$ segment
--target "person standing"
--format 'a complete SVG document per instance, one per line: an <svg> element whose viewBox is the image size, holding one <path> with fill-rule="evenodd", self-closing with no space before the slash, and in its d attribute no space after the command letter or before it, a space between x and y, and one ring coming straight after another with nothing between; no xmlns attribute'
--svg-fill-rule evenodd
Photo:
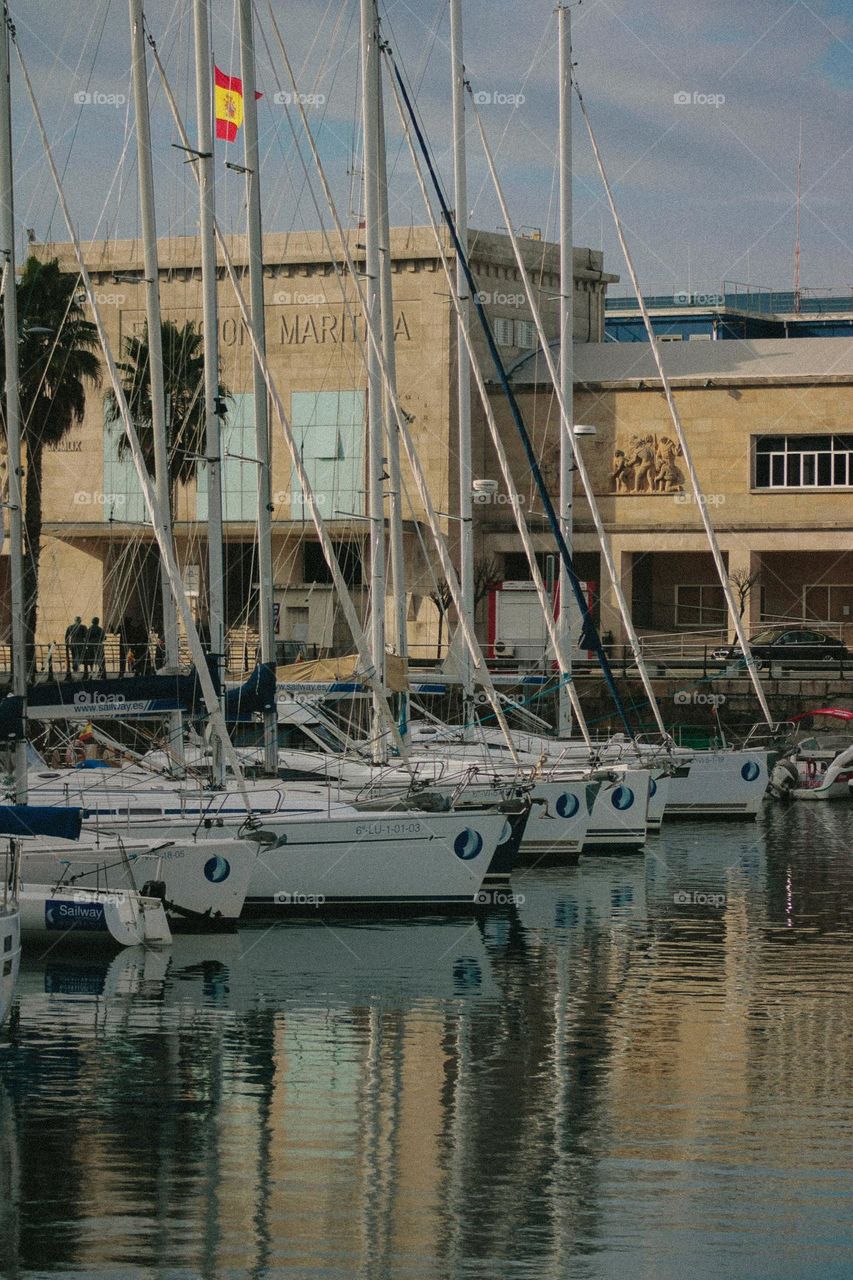
<svg viewBox="0 0 853 1280"><path fill-rule="evenodd" d="M106 677L104 653L105 631L100 625L99 617L95 616L86 631L84 665L84 677L88 677L91 669L102 678Z"/></svg>
<svg viewBox="0 0 853 1280"><path fill-rule="evenodd" d="M67 628L65 634L66 669L69 677L79 671L83 660L87 628L83 625L81 616L77 615L74 620Z"/></svg>

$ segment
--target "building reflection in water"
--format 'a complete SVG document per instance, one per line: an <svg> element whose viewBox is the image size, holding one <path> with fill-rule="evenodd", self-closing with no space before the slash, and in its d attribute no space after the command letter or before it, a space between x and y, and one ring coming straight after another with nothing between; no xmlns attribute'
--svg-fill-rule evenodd
<svg viewBox="0 0 853 1280"><path fill-rule="evenodd" d="M702 1238L740 1240L764 1217L767 1257L785 1248L779 1226L802 1212L804 1163L830 1184L842 1174L850 1123L851 872L842 829L831 815L800 816L797 840L779 808L751 829L679 828L641 858L593 859L575 869L522 876L520 908L481 920L356 926L295 925L244 930L229 940L178 938L170 956L126 953L101 964L49 960L23 967L17 1015L0 1050L0 1244L9 1269L119 1275L131 1267L196 1275L462 1275L478 1259L485 1275L607 1275L602 1259L648 1249L661 1276L682 1274Z"/></svg>

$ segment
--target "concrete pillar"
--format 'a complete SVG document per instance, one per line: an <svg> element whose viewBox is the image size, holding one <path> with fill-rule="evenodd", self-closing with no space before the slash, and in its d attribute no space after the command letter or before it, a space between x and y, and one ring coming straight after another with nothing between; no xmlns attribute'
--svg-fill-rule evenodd
<svg viewBox="0 0 853 1280"><path fill-rule="evenodd" d="M627 642L627 638L615 595L609 576L602 561L602 574L600 586L600 618L599 629L602 637L609 631L613 636L614 643L623 644ZM634 552L620 547L614 538L612 545L612 552L623 593L630 607L633 588L632 575Z"/></svg>

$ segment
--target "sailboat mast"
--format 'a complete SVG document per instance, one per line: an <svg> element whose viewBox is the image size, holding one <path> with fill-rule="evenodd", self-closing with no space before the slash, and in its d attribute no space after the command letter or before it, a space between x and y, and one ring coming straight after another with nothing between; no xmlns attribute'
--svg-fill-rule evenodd
<svg viewBox="0 0 853 1280"><path fill-rule="evenodd" d="M224 669L224 601L223 526L221 471L221 436L218 353L217 275L214 224L212 63L209 23L209 0L194 0L194 28L197 134L196 162L199 174L203 333L204 337L204 383L206 430L206 456L208 491L208 577L207 592L210 651L219 663L221 688ZM213 742L213 779L220 784L224 781L224 759L218 737Z"/></svg>
<svg viewBox="0 0 853 1280"><path fill-rule="evenodd" d="M154 453L155 489L161 510L168 513L171 508L171 488L166 416L166 402L159 286L159 263L157 247L149 105L142 0L129 0L132 59L132 78L136 127L141 230L143 246L152 430ZM178 671L180 657L176 608L167 574L161 564L160 574L164 645L168 670ZM183 740L181 714L177 712L170 715L170 747L172 756L180 762L183 758Z"/></svg>
<svg viewBox="0 0 853 1280"><path fill-rule="evenodd" d="M571 20L569 6L561 3L558 7L559 93L559 139L560 297L560 357L559 374L564 420L561 424L559 466L559 509L560 527L570 554L573 548L573 480L575 465L573 446L573 328L574 293L572 198L572 103ZM568 683L571 677L572 647L571 622L571 588L566 567L561 560L559 578L558 633L570 669L563 676L558 695L557 733L560 738L570 737L572 722Z"/></svg>
<svg viewBox="0 0 853 1280"><path fill-rule="evenodd" d="M8 15L4 4L2 38L0 42L0 244L4 265L4 331L6 428L10 546L9 554L12 660L12 694L25 699L27 690L27 658L25 644L23 574L23 512L21 446L21 413L19 387L18 348L19 339L17 305L11 121L11 101ZM14 795L16 803L26 803L28 791L26 738L15 743Z"/></svg>
<svg viewBox="0 0 853 1280"><path fill-rule="evenodd" d="M460 587L463 606L473 626L475 607L473 552L473 481L471 439L471 387L470 360L465 338L465 326L470 320L469 291L463 265L457 255L456 284L461 311L457 315L456 349L457 399L458 499L460 527ZM463 41L461 0L450 0L450 18L452 81L452 124L455 216L458 240L466 257L468 252L467 168L466 164ZM473 714L474 676L470 653L466 648L462 655L463 725L470 725Z"/></svg>
<svg viewBox="0 0 853 1280"><path fill-rule="evenodd" d="M389 523L390 560L393 588L396 653L404 661L408 656L407 613L407 594L403 534L403 501L399 433L393 415L392 399L397 393L391 245L387 185L387 159L381 70L378 79L378 145L377 194L380 222L380 241L379 248L381 341L385 369L383 409L387 429L388 467L390 482ZM401 734L406 734L408 718L408 695L404 692L399 695L398 723Z"/></svg>
<svg viewBox="0 0 853 1280"><path fill-rule="evenodd" d="M246 172L247 214L250 304L253 330L260 350L266 352L263 274L263 255L257 110L255 95L256 81L252 0L238 0L239 32L244 111L244 161ZM273 668L276 661L272 540L272 516L271 445L267 390L260 362L255 355L253 359L253 392L256 454L258 463L258 548L259 604L258 624L261 662ZM276 774L278 765L277 722L275 706L264 712L264 763L266 773Z"/></svg>
<svg viewBox="0 0 853 1280"><path fill-rule="evenodd" d="M366 293L366 321L369 327L375 327L380 313L379 220L378 197L379 51L378 14L376 0L360 0L360 31L361 37ZM367 356L368 412L368 474L370 537L370 589L371 597L370 654L381 684L385 685L385 578L383 458L383 385L378 354L373 344L369 344ZM381 762L384 754L381 707L374 695L372 734L375 758Z"/></svg>

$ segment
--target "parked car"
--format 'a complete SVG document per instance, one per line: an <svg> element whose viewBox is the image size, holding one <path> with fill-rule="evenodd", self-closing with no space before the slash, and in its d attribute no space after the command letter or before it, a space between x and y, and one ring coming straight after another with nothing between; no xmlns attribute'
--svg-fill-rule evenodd
<svg viewBox="0 0 853 1280"><path fill-rule="evenodd" d="M752 656L761 662L789 664L826 663L840 663L851 659L851 653L837 636L803 628L777 627L760 632L751 639L750 646ZM735 660L742 657L739 645L733 644L715 649L712 653L713 658L721 660Z"/></svg>

